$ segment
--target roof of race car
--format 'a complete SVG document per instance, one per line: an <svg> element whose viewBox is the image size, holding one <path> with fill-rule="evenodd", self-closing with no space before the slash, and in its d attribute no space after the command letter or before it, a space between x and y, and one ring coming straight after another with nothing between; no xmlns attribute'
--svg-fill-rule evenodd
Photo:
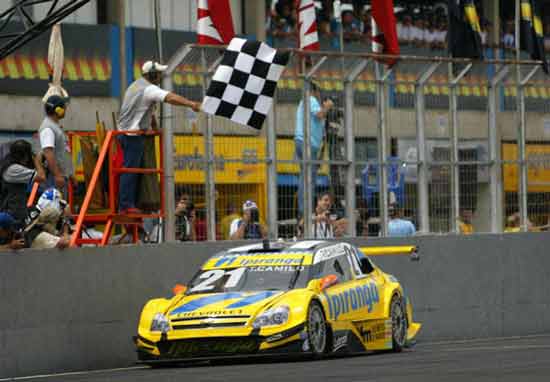
<svg viewBox="0 0 550 382"><path fill-rule="evenodd" d="M349 246L349 244L326 241L312 241L290 242L273 242L266 246L262 243L238 247L217 254L213 256L203 265L202 269L209 269L230 268L246 266L288 266L311 265L345 253L344 248Z"/></svg>

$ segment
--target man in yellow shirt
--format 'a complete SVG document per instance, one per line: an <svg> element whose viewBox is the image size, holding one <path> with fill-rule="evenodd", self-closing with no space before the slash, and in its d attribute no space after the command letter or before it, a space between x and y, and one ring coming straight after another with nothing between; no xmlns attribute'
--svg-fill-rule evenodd
<svg viewBox="0 0 550 382"><path fill-rule="evenodd" d="M472 224L472 220L473 214L472 210L467 209L463 209L460 214L460 218L459 218L458 222L460 233L461 234L465 235L469 235L474 233L474 229Z"/></svg>
<svg viewBox="0 0 550 382"><path fill-rule="evenodd" d="M230 201L227 206L226 210L227 214L220 222L220 228L223 240L230 240L230 226L233 220L240 218L236 205Z"/></svg>

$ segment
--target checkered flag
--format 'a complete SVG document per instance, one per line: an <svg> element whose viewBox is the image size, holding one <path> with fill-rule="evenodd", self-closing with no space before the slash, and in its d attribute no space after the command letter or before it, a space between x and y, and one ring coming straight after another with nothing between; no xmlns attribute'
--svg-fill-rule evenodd
<svg viewBox="0 0 550 382"><path fill-rule="evenodd" d="M277 82L282 74L289 59L289 52L281 53L264 43L238 38L233 38L228 46L212 80L202 105L202 110L206 113L225 117L237 123L260 129L272 105L274 92L277 86Z"/></svg>

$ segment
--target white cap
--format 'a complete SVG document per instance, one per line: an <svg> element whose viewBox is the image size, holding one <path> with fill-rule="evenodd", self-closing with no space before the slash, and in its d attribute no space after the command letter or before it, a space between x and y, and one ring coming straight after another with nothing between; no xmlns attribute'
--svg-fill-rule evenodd
<svg viewBox="0 0 550 382"><path fill-rule="evenodd" d="M258 208L255 202L248 200L243 204L242 209L243 207L243 211L251 210L252 209L256 209Z"/></svg>
<svg viewBox="0 0 550 382"><path fill-rule="evenodd" d="M161 72L165 71L168 67L167 65L161 65L160 63L152 61L148 61L143 64L142 69L142 74L146 74L152 72Z"/></svg>

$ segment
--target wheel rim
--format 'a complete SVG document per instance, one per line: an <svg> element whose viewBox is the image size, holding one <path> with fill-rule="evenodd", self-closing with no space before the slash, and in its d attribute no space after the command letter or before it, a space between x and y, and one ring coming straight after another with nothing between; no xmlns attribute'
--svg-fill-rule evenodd
<svg viewBox="0 0 550 382"><path fill-rule="evenodd" d="M313 350L318 353L320 353L324 351L326 340L326 326L324 320L323 314L317 306L312 306L309 317L309 338L312 349Z"/></svg>
<svg viewBox="0 0 550 382"><path fill-rule="evenodd" d="M398 345L403 345L405 340L406 326L406 319L402 305L397 299L392 306L392 330L394 338Z"/></svg>

